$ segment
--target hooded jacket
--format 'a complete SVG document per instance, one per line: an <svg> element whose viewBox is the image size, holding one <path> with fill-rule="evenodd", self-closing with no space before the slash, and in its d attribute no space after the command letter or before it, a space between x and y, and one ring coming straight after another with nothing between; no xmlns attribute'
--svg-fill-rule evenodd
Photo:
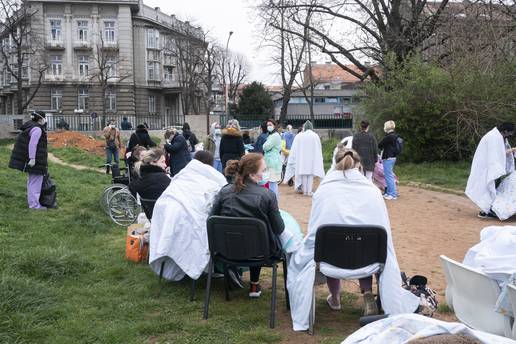
<svg viewBox="0 0 516 344"><path fill-rule="evenodd" d="M225 169L227 161L232 160L239 160L245 153L244 145L241 131L237 129L233 128L228 128L223 130L222 131L222 135L219 152L221 161L224 169Z"/></svg>
<svg viewBox="0 0 516 344"><path fill-rule="evenodd" d="M168 186L171 180L166 173L161 167L152 165L145 165L140 167L140 173L141 177L131 182L128 188L135 197L138 192L139 197L146 199L142 201L142 206L148 219L151 219L153 211L154 205L157 200Z"/></svg>
<svg viewBox="0 0 516 344"><path fill-rule="evenodd" d="M165 144L164 148L169 155L169 162L171 174L173 176L183 169L191 160L191 155L188 149L187 143L185 138L181 134L177 134L171 139L170 144Z"/></svg>
<svg viewBox="0 0 516 344"><path fill-rule="evenodd" d="M147 129L143 128L137 128L136 130L131 136L128 143L127 150L128 152L132 152L132 151L137 145L142 146L146 148L154 147L157 145L152 140L149 134L148 133Z"/></svg>
<svg viewBox="0 0 516 344"><path fill-rule="evenodd" d="M47 173L48 164L47 137L45 127L38 124L37 122L30 120L22 125L20 133L17 138L10 158L9 167L15 169L33 174L38 174L42 175ZM41 128L42 133L37 145L36 154L36 164L32 167L27 166L29 159L29 153L30 131L35 127Z"/></svg>

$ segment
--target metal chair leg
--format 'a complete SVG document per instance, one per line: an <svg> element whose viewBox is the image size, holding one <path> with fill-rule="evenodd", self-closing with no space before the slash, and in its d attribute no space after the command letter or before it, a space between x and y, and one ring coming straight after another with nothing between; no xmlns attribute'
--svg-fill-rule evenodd
<svg viewBox="0 0 516 344"><path fill-rule="evenodd" d="M159 280L160 290L159 288L158 296L162 294L161 293L163 288L162 280L164 268L165 263L165 259L160 266Z"/></svg>
<svg viewBox="0 0 516 344"><path fill-rule="evenodd" d="M190 301L194 301L195 297L196 280L192 279L191 288L190 297Z"/></svg>
<svg viewBox="0 0 516 344"><path fill-rule="evenodd" d="M283 265L283 272L284 282L285 294L286 306L287 310L290 310L289 294L287 286L287 275L288 271L286 259L282 261Z"/></svg>
<svg viewBox="0 0 516 344"><path fill-rule="evenodd" d="M230 284L229 280L230 278L228 273L228 269L227 265L223 264L224 283L225 299L226 301L230 301L230 297L229 288Z"/></svg>
<svg viewBox="0 0 516 344"><path fill-rule="evenodd" d="M211 289L212 272L213 270L214 264L212 259L211 258L209 263L208 270L208 274L206 286L206 290L205 297L204 306L203 319L208 319L208 314L210 297Z"/></svg>
<svg viewBox="0 0 516 344"><path fill-rule="evenodd" d="M315 313L315 284L313 287L312 300L312 302L310 311L309 316L309 328L308 333L313 336L314 332Z"/></svg>
<svg viewBox="0 0 516 344"><path fill-rule="evenodd" d="M274 328L275 327L276 307L276 292L277 286L276 288L277 282L277 264L273 263L272 284L272 290L271 305L270 324L270 328Z"/></svg>

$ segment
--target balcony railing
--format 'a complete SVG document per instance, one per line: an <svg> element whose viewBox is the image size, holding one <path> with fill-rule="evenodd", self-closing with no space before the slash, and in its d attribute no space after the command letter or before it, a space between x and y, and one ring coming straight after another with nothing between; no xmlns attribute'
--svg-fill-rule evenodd
<svg viewBox="0 0 516 344"><path fill-rule="evenodd" d="M88 50L92 49L92 44L88 41L74 41L74 43L73 45L75 50Z"/></svg>
<svg viewBox="0 0 516 344"><path fill-rule="evenodd" d="M64 76L63 75L59 75L47 74L45 76L45 81L52 81L54 82L59 81L59 82L64 80Z"/></svg>
<svg viewBox="0 0 516 344"><path fill-rule="evenodd" d="M61 50L65 49L64 41L62 40L56 40L48 39L46 43L46 48L49 49L57 50Z"/></svg>
<svg viewBox="0 0 516 344"><path fill-rule="evenodd" d="M119 46L118 45L118 41L104 41L102 45L102 49L107 50L118 50Z"/></svg>

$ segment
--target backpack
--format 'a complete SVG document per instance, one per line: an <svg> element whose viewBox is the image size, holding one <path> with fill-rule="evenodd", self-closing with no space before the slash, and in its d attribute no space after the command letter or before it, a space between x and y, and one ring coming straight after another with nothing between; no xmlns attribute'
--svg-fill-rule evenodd
<svg viewBox="0 0 516 344"><path fill-rule="evenodd" d="M410 278L408 278L404 272L401 272L402 283L402 287L407 290L408 290L418 297L420 298L420 304L418 308L415 313L427 316L432 317L434 312L437 310L438 302L436 296L436 292L432 289L427 286L427 277L419 275L415 275Z"/></svg>
<svg viewBox="0 0 516 344"><path fill-rule="evenodd" d="M395 152L396 156L397 156L402 153L404 146L404 142L403 138L401 138L398 134L396 137L395 148Z"/></svg>

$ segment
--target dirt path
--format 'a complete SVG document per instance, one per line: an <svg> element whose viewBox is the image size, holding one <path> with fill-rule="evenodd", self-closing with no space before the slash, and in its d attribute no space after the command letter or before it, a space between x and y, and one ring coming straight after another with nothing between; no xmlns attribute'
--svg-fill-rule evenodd
<svg viewBox="0 0 516 344"><path fill-rule="evenodd" d="M60 165L69 167L73 168L77 170L83 170L92 171L100 173L105 173L105 170L98 168L68 163L60 159L53 154L49 152L48 155L48 160L52 162Z"/></svg>

